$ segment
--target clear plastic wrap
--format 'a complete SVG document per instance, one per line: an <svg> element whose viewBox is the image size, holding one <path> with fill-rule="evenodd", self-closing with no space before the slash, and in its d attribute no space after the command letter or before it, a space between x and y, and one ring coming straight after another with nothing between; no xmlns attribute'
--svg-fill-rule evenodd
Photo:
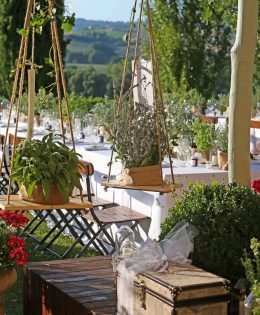
<svg viewBox="0 0 260 315"><path fill-rule="evenodd" d="M131 256L123 259L117 267L121 278L122 278L124 294L118 295L118 314L130 315L134 315L134 298L133 294L134 290L134 278L136 274L151 271L155 271L162 272L166 270L168 265L168 261L173 261L179 263L186 264L192 262L188 258L189 254L193 251L193 238L198 234L197 229L186 222L180 222L168 233L164 240L159 243L149 239L140 248L133 252Z"/></svg>

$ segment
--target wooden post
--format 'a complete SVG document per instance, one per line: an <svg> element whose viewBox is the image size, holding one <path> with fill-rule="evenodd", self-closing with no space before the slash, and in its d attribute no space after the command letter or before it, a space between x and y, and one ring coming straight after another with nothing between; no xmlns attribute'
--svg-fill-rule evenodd
<svg viewBox="0 0 260 315"><path fill-rule="evenodd" d="M33 68L28 70L28 111L27 130L27 139L30 140L32 139L33 135L34 120L35 100L35 68L34 70Z"/></svg>
<svg viewBox="0 0 260 315"><path fill-rule="evenodd" d="M234 45L231 50L231 62L232 68L231 79L231 83L229 103L230 110L229 115L229 148L228 152L229 158L229 183L236 182L245 185L250 186L250 165L249 161L250 135L250 129L251 107L252 92L253 70L256 45L258 18L258 0L238 0L238 8L237 31Z"/></svg>

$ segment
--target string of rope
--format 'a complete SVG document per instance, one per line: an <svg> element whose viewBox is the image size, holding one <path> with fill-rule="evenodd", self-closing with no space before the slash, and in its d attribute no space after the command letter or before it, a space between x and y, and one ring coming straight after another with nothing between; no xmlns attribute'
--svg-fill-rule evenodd
<svg viewBox="0 0 260 315"><path fill-rule="evenodd" d="M129 55L132 38L133 29L134 25L135 14L136 12L137 0L135 0L134 6L131 13L130 23L128 35L127 45L126 54L124 62L122 77L121 84L120 93L118 102L117 106L117 110L116 112L118 115L118 113L121 108L124 90L125 81L127 69Z"/></svg>
<svg viewBox="0 0 260 315"><path fill-rule="evenodd" d="M75 144L73 132L73 128L71 120L71 114L70 110L69 101L66 84L65 76L63 67L63 63L59 38L57 28L57 24L56 20L53 20L53 29L54 41L56 44L58 60L59 67L61 78L62 83L63 93L65 100L67 116L68 116L69 127L71 138L72 146L74 151L76 151L75 148ZM49 0L48 3L49 3L49 7L52 8L54 7L54 2L53 0ZM62 121L62 125L63 123L63 117L61 117Z"/></svg>
<svg viewBox="0 0 260 315"><path fill-rule="evenodd" d="M131 86L133 86L134 82L134 78L136 75L136 70L137 62L138 58L137 57L139 44L140 34L141 27L142 21L142 16L143 10L144 0L141 0L140 9L138 24L138 26L136 38L135 44L134 57L134 63L133 67L132 72ZM132 96L132 93L131 94Z"/></svg>
<svg viewBox="0 0 260 315"><path fill-rule="evenodd" d="M14 159L14 155L17 142L17 138L18 124L20 115L20 111L22 98L24 81L25 74L26 62L28 50L28 42L29 36L26 36L25 41L23 52L22 61L22 67L20 75L19 90L17 104L17 110L15 127L14 138L12 146L12 150L10 166L10 174L12 171L12 167ZM8 189L7 200L7 204L11 203L10 202L11 186L12 182L13 181L9 180ZM31 10L28 15L28 24L28 28L30 23L31 18L32 6L31 4Z"/></svg>
<svg viewBox="0 0 260 315"><path fill-rule="evenodd" d="M34 69L35 67L34 62L35 64L35 28L33 25L32 30L32 50L31 55L32 61L31 59L32 65L31 63L31 68ZM35 0L33 2L33 14L35 14Z"/></svg>
<svg viewBox="0 0 260 315"><path fill-rule="evenodd" d="M9 131L11 117L14 105L18 81L21 68L20 66L22 57L23 50L24 48L25 38L23 37L21 42L19 54L17 61L16 71L12 91L10 103L10 110L8 118L6 130L5 134L3 147L1 161L1 165L0 163L1 170L2 170L4 158L5 158L6 149L7 143L7 139Z"/></svg>
<svg viewBox="0 0 260 315"><path fill-rule="evenodd" d="M55 38L54 25L54 21L51 21L51 31L53 50L54 67L55 73L55 78L57 91L58 103L58 108L60 121L61 127L61 132L63 136L62 140L64 145L65 145L65 132L63 116L62 103L61 85L60 82L60 74L59 76L60 71L58 62L57 49ZM50 5L49 8L49 12L50 16L52 13L52 9L53 9Z"/></svg>
<svg viewBox="0 0 260 315"><path fill-rule="evenodd" d="M121 109L123 98L125 82L126 75L128 62L129 55L132 38L132 34L133 30L135 17L137 2L137 0L135 0L133 8L131 12L130 22L128 34L127 43L127 47L126 52L123 69L122 78L121 82L120 93L118 101L116 108L116 115L115 119L117 120L118 118L119 110ZM110 159L108 165L109 167L107 181L108 183L110 180L111 174L111 170L114 152L114 148L111 149Z"/></svg>
<svg viewBox="0 0 260 315"><path fill-rule="evenodd" d="M174 184L175 183L173 169L173 162L171 157L170 148L170 144L168 131L166 119L165 105L164 104L162 89L159 71L158 63L156 53L155 43L153 33L153 28L151 12L149 1L147 0L147 12L150 28L151 34L150 38L154 57L154 63L157 77L158 85L158 89L161 106L161 112L163 120L163 124L165 139L170 166L171 176L172 180L172 184Z"/></svg>
<svg viewBox="0 0 260 315"><path fill-rule="evenodd" d="M55 67L55 71L56 73L60 73L61 77L63 92L63 93L65 100L66 108L68 119L71 138L72 145L74 152L76 151L75 146L75 144L73 132L73 128L71 120L71 115L69 101L64 71L63 67L63 63L61 50L58 33L57 27L57 23L55 19L53 19L51 23L52 34L54 46L53 45L54 54L54 58L57 57L56 60L57 62ZM64 127L63 117L62 110L62 105L61 100L60 98L59 109L61 122L62 134L64 135L65 130ZM51 12L54 6L54 1L52 0L48 0L49 6L49 10L50 8ZM80 191L80 197L83 204L83 194L81 189ZM56 81L58 78L59 81L59 76L57 79L57 74L56 77ZM63 136L64 140L65 142L65 138Z"/></svg>
<svg viewBox="0 0 260 315"><path fill-rule="evenodd" d="M154 48L152 44L153 33L152 30L151 20L149 17L150 12L148 8L149 8L149 0L146 0L147 11L148 17L148 31L149 35L150 51L152 62L152 67L153 93L153 105L155 116L156 127L157 135L157 144L159 156L160 168L160 172L161 178L163 178L162 167L162 158L161 137L161 131L160 124L158 107L156 89L156 76L155 59Z"/></svg>
<svg viewBox="0 0 260 315"><path fill-rule="evenodd" d="M139 17L138 21L138 25L136 37L134 53L134 63L132 71L131 84L131 89L129 97L129 104L131 104L133 99L133 94L135 86L134 85L134 80L136 76L137 78L136 67L137 69L138 53L139 43L141 27L142 23L142 16L143 12L144 0L141 0ZM133 109L133 112L132 119L136 119L135 111ZM138 86L138 81L137 84ZM134 106L135 108L135 103Z"/></svg>

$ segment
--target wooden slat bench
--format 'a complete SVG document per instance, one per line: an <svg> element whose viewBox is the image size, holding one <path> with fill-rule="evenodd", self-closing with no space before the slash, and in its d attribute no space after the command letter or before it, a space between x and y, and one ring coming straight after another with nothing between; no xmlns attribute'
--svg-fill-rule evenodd
<svg viewBox="0 0 260 315"><path fill-rule="evenodd" d="M112 269L111 256L98 256L89 258L73 259L60 261L40 262L30 263L24 267L24 315L86 315L90 314L105 315L116 314L116 294L115 277Z"/></svg>

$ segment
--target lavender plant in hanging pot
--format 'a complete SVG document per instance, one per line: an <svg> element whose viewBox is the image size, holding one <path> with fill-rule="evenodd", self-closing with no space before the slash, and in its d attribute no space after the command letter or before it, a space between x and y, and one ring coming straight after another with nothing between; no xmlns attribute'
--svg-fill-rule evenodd
<svg viewBox="0 0 260 315"><path fill-rule="evenodd" d="M123 167L120 180L123 185L146 186L154 186L163 184L158 145L158 139L156 125L155 116L151 109L142 104L137 104L129 110L129 109L125 103L117 116L112 134L113 146L114 151L117 153L116 159L120 159Z"/></svg>

